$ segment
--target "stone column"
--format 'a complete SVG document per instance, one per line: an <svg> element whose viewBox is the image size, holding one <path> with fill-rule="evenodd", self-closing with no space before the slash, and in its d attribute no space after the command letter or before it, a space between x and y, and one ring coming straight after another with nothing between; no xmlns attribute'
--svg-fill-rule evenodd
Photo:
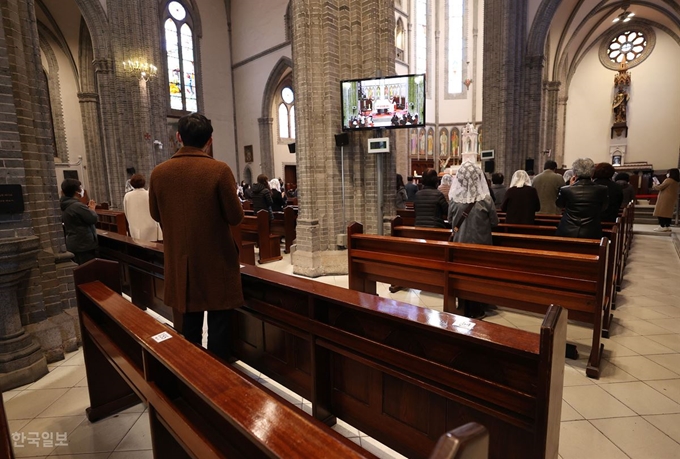
<svg viewBox="0 0 680 459"><path fill-rule="evenodd" d="M297 229L297 246L292 258L295 273L311 276L347 273L347 253L338 249L338 236L346 232L343 219L343 203L348 223L354 220L363 223L365 232L377 233L379 223L378 193L384 193L384 215L394 214L395 152L384 157L384 190L377 190L377 161L375 156L366 154L368 134L356 132L350 133L350 145L345 147L345 172L346 202L342 202L340 148L335 146L334 135L341 131L340 81L345 79L393 75L395 58L393 1L384 0L331 0L324 2L308 0L292 0L293 32L292 50L295 72L297 135L296 144L300 210Z"/></svg>
<svg viewBox="0 0 680 459"><path fill-rule="evenodd" d="M95 92L88 92L86 93L78 93L81 112L81 117L83 124L83 131L87 156L87 171L89 182L88 196L99 203L104 202L108 202L109 190L108 192L107 164L103 147L100 127L99 108L99 95Z"/></svg>
<svg viewBox="0 0 680 459"><path fill-rule="evenodd" d="M558 109L558 98L561 82L559 81L550 81L544 83L545 93L545 109L544 137L541 150L552 150L553 155L552 155L551 159L555 158L556 151L557 135Z"/></svg>
<svg viewBox="0 0 680 459"><path fill-rule="evenodd" d="M0 240L36 236L40 239L36 262L29 265L30 273L17 298L21 323L39 342L48 361L63 359L65 351L77 349L76 320L64 311L73 306L74 293L60 289L57 271L57 260L62 271L74 265L68 260L61 224L49 114L46 83L41 77L42 67L33 1L0 0L0 69L0 96L3 127L0 131L0 143L2 147L4 183L22 185L25 208L23 214L0 217Z"/></svg>
<svg viewBox="0 0 680 459"><path fill-rule="evenodd" d="M484 132L482 149L494 149L496 153L496 169L510 177L515 170L524 168L525 151L520 151L520 140L525 134L526 124L524 120L526 114L522 112L523 90L523 78L526 64L525 57L526 29L526 2L510 2L506 0L484 0L484 29L483 44L484 48L483 67L483 126ZM540 127L540 85L538 96L539 103L536 112L536 133ZM538 146L538 137L533 145Z"/></svg>
<svg viewBox="0 0 680 459"><path fill-rule="evenodd" d="M272 133L273 118L263 118L258 118L260 143L260 167L263 174L267 175L270 179L274 178L275 170ZM237 157L240 157L241 153L237 151ZM240 174L242 170L237 173Z"/></svg>
<svg viewBox="0 0 680 459"><path fill-rule="evenodd" d="M542 170L541 158L541 126L543 102L543 79L545 60L544 55L526 56L522 70L523 84L519 107L519 112L514 112L513 125L517 128L518 143L519 149L516 161L513 165L515 169L524 168L524 160L532 157L535 161L535 169Z"/></svg>
<svg viewBox="0 0 680 459"><path fill-rule="evenodd" d="M555 160L558 164L558 166L564 165L566 124L566 117L568 96L564 95L560 95L558 99L557 117L556 126ZM567 163L567 167L571 167L571 165ZM565 91L563 88L562 90L563 94Z"/></svg>
<svg viewBox="0 0 680 459"><path fill-rule="evenodd" d="M47 363L39 342L26 332L22 325L19 303L20 297L20 285L26 282L31 268L36 262L36 256L39 250L40 242L38 238L34 236L29 237L0 239L0 356L0 392L34 382L48 372Z"/></svg>

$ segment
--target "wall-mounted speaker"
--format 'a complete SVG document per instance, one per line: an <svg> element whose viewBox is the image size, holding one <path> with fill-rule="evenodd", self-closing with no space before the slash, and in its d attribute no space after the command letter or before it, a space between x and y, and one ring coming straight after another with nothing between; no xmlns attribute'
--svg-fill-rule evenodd
<svg viewBox="0 0 680 459"><path fill-rule="evenodd" d="M527 158L525 161L525 171L535 171L534 164L534 159L532 158Z"/></svg>
<svg viewBox="0 0 680 459"><path fill-rule="evenodd" d="M291 143L287 145L290 153L296 153L296 145L295 143Z"/></svg>
<svg viewBox="0 0 680 459"><path fill-rule="evenodd" d="M491 159L484 162L484 171L487 173L494 173L495 169L495 161L492 159Z"/></svg>
<svg viewBox="0 0 680 459"><path fill-rule="evenodd" d="M336 146L340 147L341 146L345 146L349 144L349 134L347 133L339 133L341 134L336 134L335 137Z"/></svg>

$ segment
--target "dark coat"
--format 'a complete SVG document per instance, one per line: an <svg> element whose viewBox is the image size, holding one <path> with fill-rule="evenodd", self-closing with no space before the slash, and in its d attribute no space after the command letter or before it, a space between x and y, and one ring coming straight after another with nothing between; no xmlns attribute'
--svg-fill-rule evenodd
<svg viewBox="0 0 680 459"><path fill-rule="evenodd" d="M272 211L282 211L285 206L285 201L283 196L282 193L274 189L270 190L270 191L272 198Z"/></svg>
<svg viewBox="0 0 680 459"><path fill-rule="evenodd" d="M165 285L165 304L182 313L229 309L242 306L244 302L241 284L238 248L232 237L230 225L238 225L243 218L243 208L237 196L237 186L232 172L228 165L214 159L197 148L183 147L169 159L156 167L150 176L149 197L150 214L161 226L164 235Z"/></svg>
<svg viewBox="0 0 680 459"><path fill-rule="evenodd" d="M557 230L556 236L583 238L593 238L598 239L602 237L602 230L600 217L602 211L608 206L608 194L607 187L596 184L588 179L579 179L573 185L562 187L556 201L556 206L565 208Z"/></svg>
<svg viewBox="0 0 680 459"><path fill-rule="evenodd" d="M418 186L415 184L411 183L407 183L405 186L406 191L408 199L408 201L414 201L416 195L418 191Z"/></svg>
<svg viewBox="0 0 680 459"><path fill-rule="evenodd" d="M535 222L535 213L541 209L541 203L536 189L531 186L524 186L522 187L511 187L506 191L504 200L501 206L501 210L506 213L506 223L511 224L516 224L533 225Z"/></svg>
<svg viewBox="0 0 680 459"><path fill-rule="evenodd" d="M615 222L617 218L623 199L623 190L619 184L611 180L602 178L594 181L594 183L608 187L608 207L601 212L601 222Z"/></svg>
<svg viewBox="0 0 680 459"><path fill-rule="evenodd" d="M636 199L636 193L634 187L630 183L623 180L618 180L615 182L621 185L623 194L623 199L621 203L621 208L625 207L632 201Z"/></svg>
<svg viewBox="0 0 680 459"><path fill-rule="evenodd" d="M97 238L95 225L98 219L96 212L90 209L74 197L69 197L63 196L60 200L60 206L62 213L62 220L66 237L66 244L67 250L73 253L84 252L97 249Z"/></svg>
<svg viewBox="0 0 680 459"><path fill-rule="evenodd" d="M257 183L252 186L252 191L253 209L256 215L259 210L267 210L270 214L271 218L272 207L273 203L272 194L268 187L259 183Z"/></svg>
<svg viewBox="0 0 680 459"><path fill-rule="evenodd" d="M415 220L415 226L419 227L442 228L446 228L444 220L448 213L448 202L442 193L434 187L425 187L416 194L414 202Z"/></svg>

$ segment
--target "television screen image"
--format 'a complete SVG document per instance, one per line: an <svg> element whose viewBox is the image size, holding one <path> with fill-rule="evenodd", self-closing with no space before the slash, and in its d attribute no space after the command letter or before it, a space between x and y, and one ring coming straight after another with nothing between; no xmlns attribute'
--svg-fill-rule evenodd
<svg viewBox="0 0 680 459"><path fill-rule="evenodd" d="M421 127L425 125L425 75L407 75L403 76L341 81L343 124L343 130Z"/></svg>

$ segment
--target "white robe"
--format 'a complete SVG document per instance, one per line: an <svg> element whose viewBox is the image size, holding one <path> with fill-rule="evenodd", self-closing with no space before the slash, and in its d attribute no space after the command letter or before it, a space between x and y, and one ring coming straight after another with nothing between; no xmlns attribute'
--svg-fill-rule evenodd
<svg viewBox="0 0 680 459"><path fill-rule="evenodd" d="M128 221L130 235L132 238L147 241L155 241L162 240L162 232L157 222L152 219L149 209L149 198L148 191L142 188L139 188L125 194L124 199L124 209L126 217Z"/></svg>

